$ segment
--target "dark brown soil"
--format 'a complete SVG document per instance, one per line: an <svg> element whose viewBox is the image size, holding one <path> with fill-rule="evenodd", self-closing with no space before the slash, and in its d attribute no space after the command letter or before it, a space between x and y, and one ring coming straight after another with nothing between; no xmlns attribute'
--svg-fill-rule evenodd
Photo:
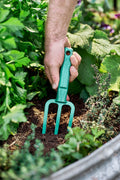
<svg viewBox="0 0 120 180"><path fill-rule="evenodd" d="M55 104L51 104L49 110L48 118L47 123L47 130L45 135L42 135L42 128L43 120L44 108L45 102L49 99L55 99L55 94L51 94L53 95L49 95L49 96L47 99L41 100L37 97L33 99L34 106L30 107L31 108L26 109L26 116L28 120L26 123L21 123L18 129L18 133L14 136L10 136L7 141L7 142L10 146L10 149L13 150L17 148L18 146L20 147L24 144L25 140L27 137L31 132L30 126L32 122L33 123L36 125L37 125L35 136L36 139L40 139L43 143L45 147L45 153L49 152L51 148L52 148L56 149L58 145L62 144L66 141L65 140L64 138L67 132L67 127L69 119L70 109L68 106L63 106L60 123L58 135L54 135L55 121L56 117L57 107ZM72 95L74 96L70 96L70 100L75 106L75 113L73 121L72 127L79 126L80 126L80 121L83 117L85 115L86 111L84 104L84 103L81 99L80 100L78 95ZM34 139L31 143L30 151L33 153L34 151L34 146L33 148L34 141Z"/></svg>

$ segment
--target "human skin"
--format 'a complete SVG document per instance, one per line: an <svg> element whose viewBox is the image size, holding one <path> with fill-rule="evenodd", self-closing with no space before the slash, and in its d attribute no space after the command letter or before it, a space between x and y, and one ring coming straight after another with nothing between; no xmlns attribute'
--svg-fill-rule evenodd
<svg viewBox="0 0 120 180"><path fill-rule="evenodd" d="M51 84L53 89L57 89L59 81L59 71L64 59L64 47L69 47L71 46L66 36L68 29L69 24L72 17L73 12L76 4L77 4L77 0L49 0L49 3L48 12L45 30L45 56L44 60L45 70L47 76ZM78 67L81 61L81 57L80 56L77 52L73 52L73 54L70 59L71 60L70 75L70 82L72 82L78 75Z"/></svg>

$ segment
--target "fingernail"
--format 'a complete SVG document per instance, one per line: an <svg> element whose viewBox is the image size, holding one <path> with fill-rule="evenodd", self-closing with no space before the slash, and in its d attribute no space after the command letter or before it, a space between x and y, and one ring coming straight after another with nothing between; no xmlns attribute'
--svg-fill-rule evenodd
<svg viewBox="0 0 120 180"><path fill-rule="evenodd" d="M57 89L57 84L53 83L55 84L52 84L52 88L55 89Z"/></svg>

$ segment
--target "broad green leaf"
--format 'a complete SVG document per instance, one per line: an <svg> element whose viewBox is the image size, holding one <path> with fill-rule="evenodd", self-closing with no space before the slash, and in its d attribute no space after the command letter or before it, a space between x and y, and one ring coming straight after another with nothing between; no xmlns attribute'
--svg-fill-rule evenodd
<svg viewBox="0 0 120 180"><path fill-rule="evenodd" d="M17 104L19 105L14 106L9 110L11 111L6 114L8 115L3 116L4 121L5 123L4 122L4 127L8 125L6 124L9 124L11 122L17 123L22 122L26 122L26 118L23 111L24 110L26 106L21 104Z"/></svg>
<svg viewBox="0 0 120 180"><path fill-rule="evenodd" d="M76 152L74 153L72 153L72 157L79 160L80 159L83 157L82 153Z"/></svg>
<svg viewBox="0 0 120 180"><path fill-rule="evenodd" d="M93 84L95 82L94 75L94 70L91 66L92 64L96 64L97 61L95 57L86 52L85 50L79 49L79 51L78 51L82 58L81 64L80 65L78 71L79 72L78 79L81 83L89 86Z"/></svg>
<svg viewBox="0 0 120 180"><path fill-rule="evenodd" d="M7 64L6 62L7 67L12 71L16 71L16 68L14 64L9 64L11 63Z"/></svg>
<svg viewBox="0 0 120 180"><path fill-rule="evenodd" d="M69 39L71 43L71 46L75 48L81 47L82 48L89 47L90 42L94 35L94 30L88 25L81 24L80 26L80 30L73 34L69 33L67 34Z"/></svg>
<svg viewBox="0 0 120 180"><path fill-rule="evenodd" d="M94 34L94 38L97 39L103 39L108 40L108 37L106 33L102 31L98 30L95 30Z"/></svg>
<svg viewBox="0 0 120 180"><path fill-rule="evenodd" d="M24 87L25 83L24 81L27 74L27 73L22 71L20 72L16 72L15 75L15 82L16 82L22 87Z"/></svg>
<svg viewBox="0 0 120 180"><path fill-rule="evenodd" d="M4 87L5 95L4 101L0 107L0 111L2 112L3 110L5 114L8 108L9 109L11 108L9 107L11 102L10 95L10 91L8 87L6 87L5 89Z"/></svg>
<svg viewBox="0 0 120 180"><path fill-rule="evenodd" d="M13 77L13 74L12 73L6 65L4 67L5 77L6 75L6 80L8 80Z"/></svg>
<svg viewBox="0 0 120 180"><path fill-rule="evenodd" d="M104 58L102 64L101 62L100 71L104 73L105 73L109 72L111 75L110 85L109 90L116 91L118 91L119 93L120 87L120 56L116 55L110 55L112 56L107 56Z"/></svg>
<svg viewBox="0 0 120 180"><path fill-rule="evenodd" d="M11 32L15 32L23 29L24 27L24 25L16 18L12 17L3 23L1 24L4 26L8 28Z"/></svg>
<svg viewBox="0 0 120 180"><path fill-rule="evenodd" d="M4 55L6 59L6 60L10 61L11 60L15 60L13 61L23 58L25 53L23 52L21 52L17 50L10 50L12 51L8 51L7 53L4 53Z"/></svg>
<svg viewBox="0 0 120 180"><path fill-rule="evenodd" d="M14 37L9 37L9 38L2 40L2 43L5 49L9 50L14 49L17 47L16 44Z"/></svg>
<svg viewBox="0 0 120 180"><path fill-rule="evenodd" d="M44 21L39 19L37 21L37 25L38 29L40 32L44 32Z"/></svg>
<svg viewBox="0 0 120 180"><path fill-rule="evenodd" d="M20 122L26 122L27 120L25 116L23 111L26 106L21 104L14 106L10 109L10 113L9 111L5 116L1 117L0 118L1 118L0 121L1 122L0 127L0 139L2 140L6 140L10 134L13 134L13 128L10 127L13 126L17 123L18 124ZM14 124L11 124L12 123Z"/></svg>
<svg viewBox="0 0 120 180"><path fill-rule="evenodd" d="M104 32L96 30L94 33L94 36L93 40L92 40L90 45L87 51L91 54L97 57L104 57L108 54L109 54L111 49L111 45L108 39L107 38L106 34Z"/></svg>
<svg viewBox="0 0 120 180"><path fill-rule="evenodd" d="M22 10L21 9L20 14L19 16L21 21L24 21L26 18L30 13L29 11Z"/></svg>
<svg viewBox="0 0 120 180"><path fill-rule="evenodd" d="M29 64L30 60L28 57L24 57L24 54L26 53L15 50L12 50L6 53L4 53L5 58L10 64L10 60L12 63L15 62L15 66L18 67L27 66Z"/></svg>
<svg viewBox="0 0 120 180"><path fill-rule="evenodd" d="M71 148L73 148L77 147L77 139L75 137L71 137L69 140L69 145L70 143Z"/></svg>
<svg viewBox="0 0 120 180"><path fill-rule="evenodd" d="M68 93L71 94L76 94L80 93L83 87L83 85L78 81L80 80L76 79L74 81L69 84L69 86Z"/></svg>
<svg viewBox="0 0 120 180"><path fill-rule="evenodd" d="M15 78L20 81L24 81L27 74L28 73L22 71L20 72L16 72L15 74Z"/></svg>
<svg viewBox="0 0 120 180"><path fill-rule="evenodd" d="M22 58L18 60L15 61L16 68L17 67L27 66L29 64L30 60L28 57L23 57L25 58Z"/></svg>
<svg viewBox="0 0 120 180"><path fill-rule="evenodd" d="M116 52L120 57L120 43L118 44L114 44L112 45L112 49L116 51Z"/></svg>
<svg viewBox="0 0 120 180"><path fill-rule="evenodd" d="M2 116L0 116L0 140L7 140L7 139L10 134L10 129L9 125L7 126L5 126L4 121L2 118Z"/></svg>
<svg viewBox="0 0 120 180"><path fill-rule="evenodd" d="M9 10L5 9L0 9L0 22L4 21L8 15L9 14Z"/></svg>
<svg viewBox="0 0 120 180"><path fill-rule="evenodd" d="M13 93L12 91L13 97L13 99L12 99L14 103L15 101L16 105L18 103L25 104L26 103L26 99L27 93L26 89L24 89L18 86L15 86L14 91Z"/></svg>
<svg viewBox="0 0 120 180"><path fill-rule="evenodd" d="M88 99L89 95L88 92L90 92L85 90L87 89L83 88L80 93L80 98L82 98L84 102Z"/></svg>
<svg viewBox="0 0 120 180"><path fill-rule="evenodd" d="M1 39L5 39L7 37L11 36L11 35L8 31L7 27L3 26L1 26L0 29L0 37Z"/></svg>

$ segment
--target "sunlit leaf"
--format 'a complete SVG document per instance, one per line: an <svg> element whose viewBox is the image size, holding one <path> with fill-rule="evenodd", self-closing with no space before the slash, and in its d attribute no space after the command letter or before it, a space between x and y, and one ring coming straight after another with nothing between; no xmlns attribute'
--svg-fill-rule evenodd
<svg viewBox="0 0 120 180"><path fill-rule="evenodd" d="M120 87L120 56L116 55L112 55L110 56L106 56L102 62L101 64L100 71L104 73L110 72L109 73L111 74L110 85L109 90L116 91L120 92L119 91Z"/></svg>
<svg viewBox="0 0 120 180"><path fill-rule="evenodd" d="M0 22L4 21L8 15L9 14L9 10L5 9L2 9L1 7L0 12Z"/></svg>
<svg viewBox="0 0 120 180"><path fill-rule="evenodd" d="M2 24L2 25L7 27L11 32L15 32L23 29L24 27L24 26L17 18L13 17L12 17L3 23Z"/></svg>

